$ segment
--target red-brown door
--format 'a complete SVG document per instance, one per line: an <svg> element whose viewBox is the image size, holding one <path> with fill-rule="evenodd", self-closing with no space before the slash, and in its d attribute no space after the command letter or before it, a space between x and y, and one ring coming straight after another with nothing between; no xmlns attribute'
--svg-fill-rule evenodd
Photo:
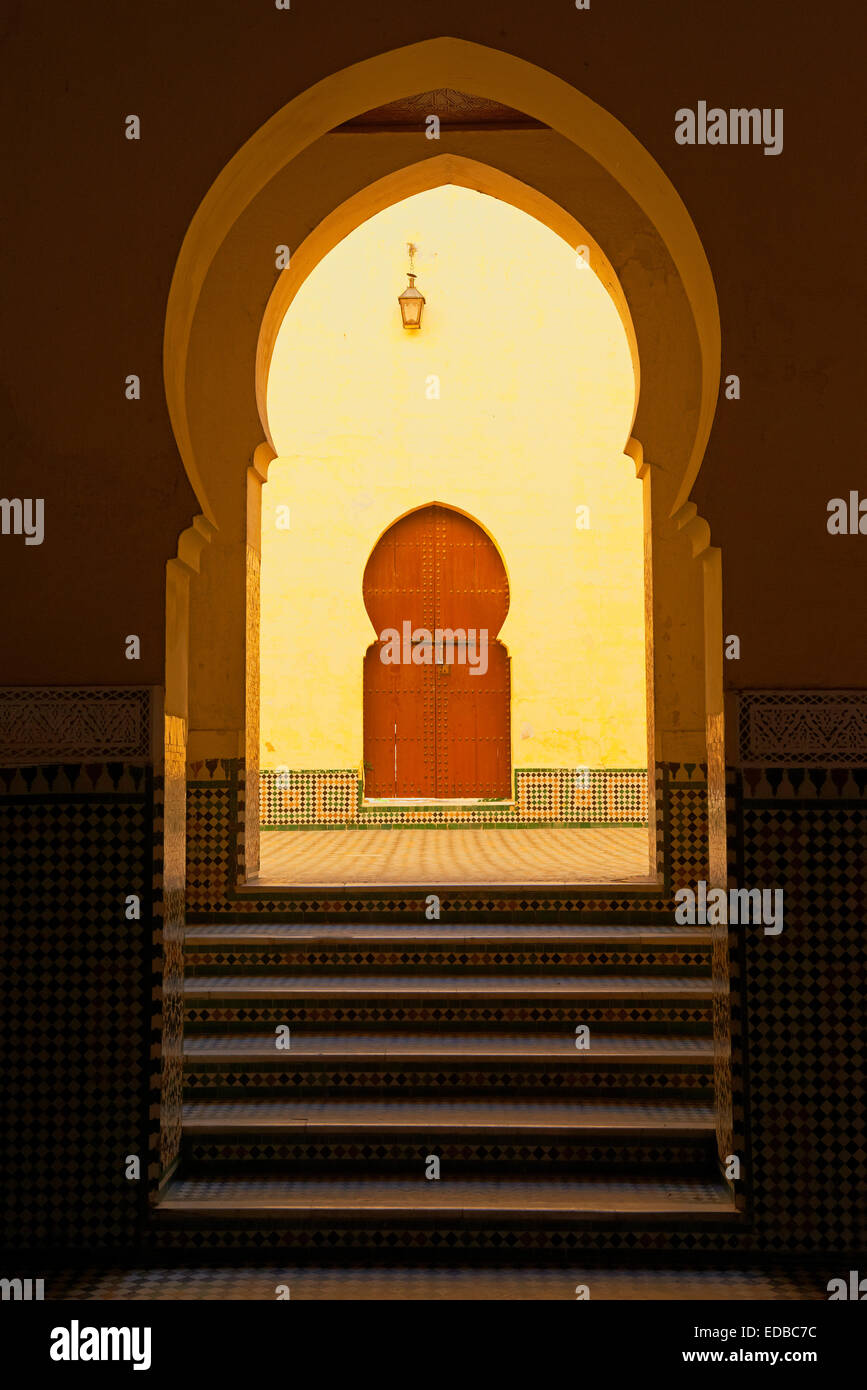
<svg viewBox="0 0 867 1390"><path fill-rule="evenodd" d="M379 639L366 652L364 664L364 732L365 794L372 797L508 797L511 793L509 656L496 637L509 609L508 583L503 563L492 541L473 519L441 505L430 505L400 519L384 533L367 562L363 582L364 602Z"/></svg>

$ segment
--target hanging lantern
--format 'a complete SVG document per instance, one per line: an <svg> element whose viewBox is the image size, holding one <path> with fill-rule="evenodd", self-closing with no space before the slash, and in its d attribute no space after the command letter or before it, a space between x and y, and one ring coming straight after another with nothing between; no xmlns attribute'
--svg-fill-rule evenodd
<svg viewBox="0 0 867 1390"><path fill-rule="evenodd" d="M409 283L407 287L398 297L401 312L403 328L415 330L420 329L423 307L425 303L425 298L415 286L416 276L412 269L414 255L416 248L411 242L408 246L410 261L410 270L407 274Z"/></svg>

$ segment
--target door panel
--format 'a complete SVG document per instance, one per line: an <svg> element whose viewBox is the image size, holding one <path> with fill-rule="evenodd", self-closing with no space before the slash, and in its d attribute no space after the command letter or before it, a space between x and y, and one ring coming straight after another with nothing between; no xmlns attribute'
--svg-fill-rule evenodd
<svg viewBox="0 0 867 1390"><path fill-rule="evenodd" d="M416 797L437 795L435 778L434 679L432 669L424 666L383 664L380 657L382 643L377 642L367 650L364 663L364 725L365 793L374 797Z"/></svg>
<svg viewBox="0 0 867 1390"><path fill-rule="evenodd" d="M384 533L371 555L363 578L364 602L378 635L388 628L401 635L401 657L415 651L416 660L382 663L383 640L372 643L364 662L364 747L366 795L378 797L507 797L511 794L509 656L495 637L509 609L508 583L502 560L492 541L475 521L447 507L431 505L404 516ZM455 633L454 648L437 651L434 641L407 643L404 629L407 622L411 634L426 630L434 640L437 628ZM488 631L487 670L481 671L479 629ZM469 629L476 630L475 650L468 643ZM478 668L475 674L468 661L471 653Z"/></svg>
<svg viewBox="0 0 867 1390"><path fill-rule="evenodd" d="M510 705L509 657L501 643L489 640L487 673L473 676L470 666L457 664L437 669L437 795L444 797L509 797L511 789L509 712Z"/></svg>

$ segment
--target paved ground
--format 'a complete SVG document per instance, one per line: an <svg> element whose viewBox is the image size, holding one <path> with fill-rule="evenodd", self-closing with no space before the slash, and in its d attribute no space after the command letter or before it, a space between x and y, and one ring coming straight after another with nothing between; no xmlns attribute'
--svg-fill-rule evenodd
<svg viewBox="0 0 867 1390"><path fill-rule="evenodd" d="M429 885L434 886L635 883L651 881L648 874L648 831L642 828L616 827L577 829L555 827L537 828L466 827L461 828L369 828L365 829L262 831L259 884L267 885L380 886Z"/></svg>
<svg viewBox="0 0 867 1390"><path fill-rule="evenodd" d="M574 1302L576 1284L588 1284L592 1300L676 1300L695 1299L722 1302L737 1300L827 1300L828 1270L746 1265L742 1268L606 1268L595 1265L555 1268L494 1269L362 1267L316 1268L262 1262L258 1267L208 1267L56 1270L45 1274L45 1300L274 1300L276 1286L289 1283L292 1300L562 1300ZM838 1260L830 1274L840 1273Z"/></svg>

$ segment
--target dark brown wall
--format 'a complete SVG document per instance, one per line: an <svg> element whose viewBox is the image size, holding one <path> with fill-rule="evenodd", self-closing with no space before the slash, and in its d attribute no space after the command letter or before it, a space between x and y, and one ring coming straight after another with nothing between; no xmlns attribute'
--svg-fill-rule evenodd
<svg viewBox="0 0 867 1390"><path fill-rule="evenodd" d="M583 13L564 0L529 6L524 0L437 0L435 7L337 0L296 0L288 13L269 0L150 0L146 6L109 0L32 5L21 0L4 8L0 124L6 149L4 277L8 283L0 361L1 495L46 498L46 543L25 549L21 538L0 537L4 615L4 682L27 684L162 683L164 565L197 508L173 442L162 392L162 329L170 278L186 228L210 184L242 143L283 104L328 72L404 43L448 33L513 52L563 77L612 112L643 142L675 183L700 232L717 282L723 330L723 371L741 375L742 400L722 401L694 498L723 551L726 631L742 636L743 658L725 669L730 683L741 686L867 685L867 537L829 537L825 502L867 482L861 451L862 228L859 10L851 4L710 3L597 0ZM785 108L785 148L775 159L756 147L679 147L674 140L674 111L703 99L710 104ZM129 371L142 375L143 401L125 402L122 382ZM143 661L125 661L122 638L132 631L143 637ZM123 118L133 112L143 119L140 143L123 139Z"/></svg>

